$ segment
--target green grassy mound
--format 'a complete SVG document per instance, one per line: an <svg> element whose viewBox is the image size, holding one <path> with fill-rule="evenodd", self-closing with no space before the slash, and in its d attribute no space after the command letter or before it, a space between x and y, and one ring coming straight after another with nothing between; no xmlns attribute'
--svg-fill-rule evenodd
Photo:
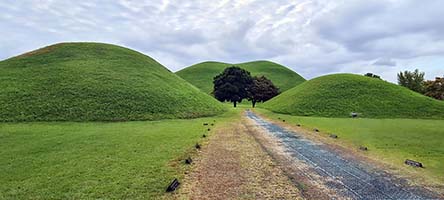
<svg viewBox="0 0 444 200"><path fill-rule="evenodd" d="M438 101L397 85L381 80L358 75L346 74L335 74L320 77L303 83L287 91L265 103L263 107L275 112L295 115L308 116L337 117L349 117L351 112L358 112L362 117L375 118L444 118L444 102Z"/></svg>
<svg viewBox="0 0 444 200"><path fill-rule="evenodd" d="M154 120L166 118L188 118L215 115L222 112L226 109L215 100L168 70L150 57L129 49L113 45L96 43L62 43L40 49L12 58L0 62L0 121L115 121L138 120Z"/></svg>
<svg viewBox="0 0 444 200"><path fill-rule="evenodd" d="M250 72L254 76L259 75L263 75L270 79L275 85L279 87L281 92L285 91L305 81L305 79L295 72L279 64L268 61L256 61L250 62L237 64L233 64L217 62L205 62L193 65L175 73L206 93L209 94L213 91L213 78L220 73L226 68L234 65L243 68Z"/></svg>

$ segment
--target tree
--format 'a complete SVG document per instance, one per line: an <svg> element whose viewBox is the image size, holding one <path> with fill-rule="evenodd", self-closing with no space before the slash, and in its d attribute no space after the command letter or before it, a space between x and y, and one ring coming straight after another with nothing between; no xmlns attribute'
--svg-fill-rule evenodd
<svg viewBox="0 0 444 200"><path fill-rule="evenodd" d="M253 79L253 83L249 91L250 93L250 97L249 95L248 100L252 102L252 107L254 108L256 103L259 102L264 102L270 99L279 94L279 88L278 88L273 84L271 80L267 79L264 75L259 77L254 77Z"/></svg>
<svg viewBox="0 0 444 200"><path fill-rule="evenodd" d="M367 73L363 75L366 76L368 77L380 79L380 76L372 73Z"/></svg>
<svg viewBox="0 0 444 200"><path fill-rule="evenodd" d="M398 84L400 85L408 88L419 93L423 93L424 85L423 86L424 81L424 77L425 73L423 72L419 72L419 71L417 68L414 72L406 71L398 73Z"/></svg>
<svg viewBox="0 0 444 200"><path fill-rule="evenodd" d="M235 66L227 68L220 74L213 78L214 89L213 90L213 94L215 98L222 102L227 101L232 102L235 108L236 107L236 103L240 103L243 99L248 98L249 94L248 90L253 83L253 79L248 71Z"/></svg>
<svg viewBox="0 0 444 200"><path fill-rule="evenodd" d="M444 100L444 78L436 77L435 81L431 81L431 80L425 82L424 85L424 95L432 97L439 100Z"/></svg>

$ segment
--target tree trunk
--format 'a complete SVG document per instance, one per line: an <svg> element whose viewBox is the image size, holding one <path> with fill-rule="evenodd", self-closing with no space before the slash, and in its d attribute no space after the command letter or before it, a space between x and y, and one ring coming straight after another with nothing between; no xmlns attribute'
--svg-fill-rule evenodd
<svg viewBox="0 0 444 200"><path fill-rule="evenodd" d="M252 100L252 107L255 108L256 101L254 100Z"/></svg>
<svg viewBox="0 0 444 200"><path fill-rule="evenodd" d="M233 102L234 106L235 107L236 107L237 101L235 101Z"/></svg>

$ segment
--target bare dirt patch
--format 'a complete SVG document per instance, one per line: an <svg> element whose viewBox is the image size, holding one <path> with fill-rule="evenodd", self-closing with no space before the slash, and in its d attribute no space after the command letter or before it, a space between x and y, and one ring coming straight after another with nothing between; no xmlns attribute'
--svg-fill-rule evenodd
<svg viewBox="0 0 444 200"><path fill-rule="evenodd" d="M325 179L319 176L307 165L303 162L292 157L281 143L279 143L277 139L266 133L266 131L259 125L253 121L249 119L244 118L244 122L251 133L262 147L278 164L279 168L283 170L293 183L293 184L297 186L300 191L303 198L312 199L341 199L345 198L339 195L335 191L331 190L325 186Z"/></svg>
<svg viewBox="0 0 444 200"><path fill-rule="evenodd" d="M33 56L42 54L47 53L51 51L57 47L61 45L62 44L55 44L57 45L53 45L51 46L45 47L29 52L16 56L16 58L25 58Z"/></svg>
<svg viewBox="0 0 444 200"><path fill-rule="evenodd" d="M208 145L203 148L198 158L195 159L194 166L191 173L187 174L179 191L174 197L178 199L299 199L301 195L299 190L276 164L273 160L262 148L250 134L245 126L238 122L230 124L230 126L218 129L214 135L210 139Z"/></svg>

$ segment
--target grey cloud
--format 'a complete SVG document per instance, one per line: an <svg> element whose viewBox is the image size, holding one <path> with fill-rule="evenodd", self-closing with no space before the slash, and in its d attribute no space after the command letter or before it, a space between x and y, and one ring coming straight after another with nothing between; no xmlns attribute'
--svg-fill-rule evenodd
<svg viewBox="0 0 444 200"><path fill-rule="evenodd" d="M395 63L397 62L389 58L381 58L377 60L372 64L375 65L390 66L396 66L397 63Z"/></svg>
<svg viewBox="0 0 444 200"><path fill-rule="evenodd" d="M142 0L138 1L124 0L115 1L95 0L80 3L66 0L18 1L7 0L0 2L0 29L2 34L9 37L0 37L0 59L5 58L53 43L65 41L95 41L113 43L138 50L154 58L174 71L192 64L207 60L218 60L228 62L240 62L252 60L269 59L291 67L305 77L310 78L328 73L347 72L357 73L374 72L390 80L396 79L396 71L403 70L402 66L418 65L424 63L422 70L428 73L444 73L444 69L427 67L427 63L444 63L442 56L444 52L444 18L441 17L444 1L434 0L427 1L397 0L360 1L356 0L301 0L296 2L291 0L273 1L260 0L254 1L238 1L230 0L219 2L202 0L162 1ZM381 65L392 66L381 73ZM436 62L424 62L425 57Z"/></svg>
<svg viewBox="0 0 444 200"><path fill-rule="evenodd" d="M441 36L435 36L444 34L444 18L440 17L444 3L443 1L429 1L425 2L413 1L357 1L339 6L338 9L317 19L315 23L315 28L320 36L325 39L336 42L344 46L351 51L360 52L370 52L370 55L391 54L391 56L399 56L406 57L423 56L422 51L428 52L428 44L442 43ZM424 35L420 43L410 46L402 44L410 43L416 39L418 35Z"/></svg>

